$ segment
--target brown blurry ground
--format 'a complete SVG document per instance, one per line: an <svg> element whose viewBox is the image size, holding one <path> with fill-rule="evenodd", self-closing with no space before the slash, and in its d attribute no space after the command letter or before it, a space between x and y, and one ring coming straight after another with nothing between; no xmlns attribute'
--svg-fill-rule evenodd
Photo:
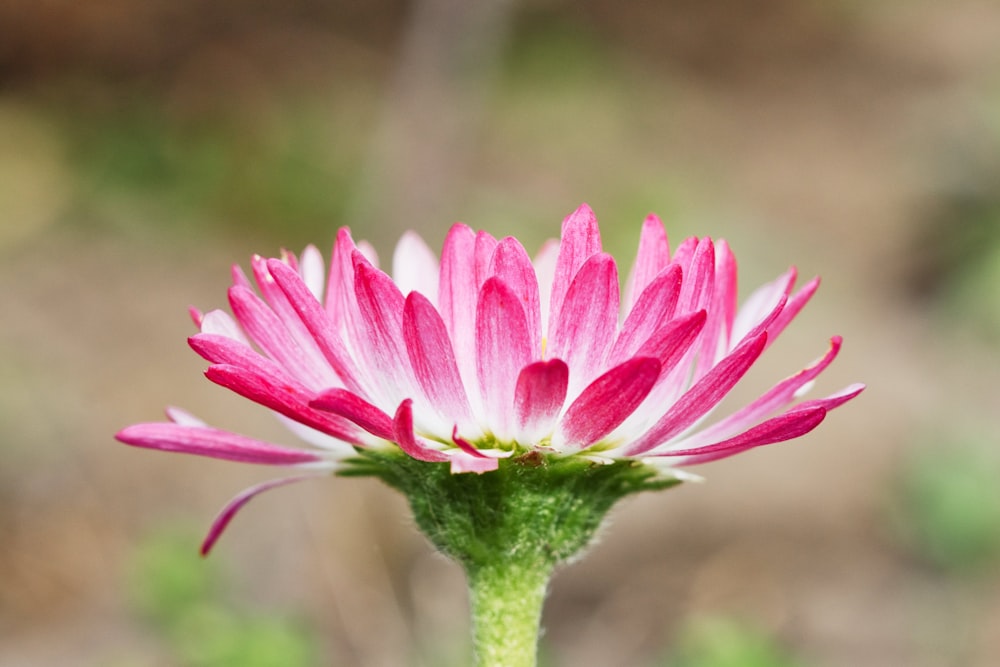
<svg viewBox="0 0 1000 667"><path fill-rule="evenodd" d="M223 306L229 264L312 240L324 248L342 223L374 242L385 259L401 229L415 228L437 245L454 219L540 243L581 200L595 207L609 246L627 266L642 214L657 209L675 239L693 233L727 237L737 252L744 291L796 263L804 275L822 274L821 293L747 381L761 388L820 354L832 333L845 336L845 349L816 392L863 380L870 389L808 437L701 468L709 482L625 502L588 556L557 576L545 610L546 641L556 665L647 665L671 643L685 619L705 613L750 617L813 664L870 666L995 665L1000 658L1000 582L995 571L959 588L893 539L890 487L909 450L928 433L961 430L997 442L1000 366L995 337L935 302L935 290L966 257L946 254L954 196L996 191L995 124L1000 118L1000 6L990 2L680 1L629 7L610 1L503 3L346 3L36 2L15 0L0 5L0 600L0 665L171 665L171 656L131 605L127 572L137 544L164 526L206 524L226 498L268 473L229 464L133 451L112 442L113 431L130 422L157 419L161 405L181 404L213 423L285 441L280 426L199 377L204 364L186 348L186 306ZM240 605L298 610L321 635L326 665L407 665L466 632L463 578L415 533L402 500L371 481L340 480L296 486L258 499L238 517L213 556L238 580ZM136 114L165 131L163 164L171 165L173 142L225 128L223 146L190 168L206 170L203 192L167 169L160 180L126 126ZM137 150L136 162L107 170L100 146ZM279 175L305 169L271 197L269 172L252 167L270 159ZM977 310L1000 310L995 283L974 289ZM302 154L321 165L310 171L295 160ZM283 151L304 136L307 152Z"/></svg>

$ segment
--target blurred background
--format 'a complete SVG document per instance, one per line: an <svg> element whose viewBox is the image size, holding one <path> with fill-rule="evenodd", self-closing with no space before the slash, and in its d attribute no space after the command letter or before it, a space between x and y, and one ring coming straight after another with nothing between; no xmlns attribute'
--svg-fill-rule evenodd
<svg viewBox="0 0 1000 667"><path fill-rule="evenodd" d="M120 447L111 435L127 423L159 419L166 404L186 406L211 423L286 443L289 436L269 417L200 377L205 364L186 347L187 306L223 307L231 264L313 243L326 250L342 224L388 257L400 232L416 228L436 249L453 221L519 237L533 251L582 200L597 210L607 247L628 267L644 214L658 211L675 243L690 233L728 238L740 261L742 295L795 263L803 276L823 275L821 292L738 390L745 399L824 352L830 334L846 337L841 358L821 377L816 396L862 380L870 389L806 438L699 468L709 481L622 502L588 557L557 575L544 614L543 665L673 667L997 665L1000 656L1000 4L986 0L787 0L633 3L593 0L195 2L191 0L4 0L0 16L0 665L148 667L467 665L467 606L462 575L416 533L403 500L371 480L316 481L270 493L243 510L208 561L196 556L201 535L224 500L271 471Z"/></svg>

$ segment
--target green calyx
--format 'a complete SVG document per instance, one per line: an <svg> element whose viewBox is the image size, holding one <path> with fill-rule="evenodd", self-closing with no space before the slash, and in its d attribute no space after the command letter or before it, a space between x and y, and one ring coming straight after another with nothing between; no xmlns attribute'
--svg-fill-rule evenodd
<svg viewBox="0 0 1000 667"><path fill-rule="evenodd" d="M419 527L438 549L460 563L465 569L469 583L476 667L535 667L542 608L549 579L555 567L580 553L590 542L610 508L622 497L641 491L663 489L679 484L679 480L661 478L652 467L634 461L617 461L603 465L578 457L560 457L529 451L499 461L499 469L485 473L452 474L448 463L420 462L400 452L363 450L340 475L378 477L407 496Z"/></svg>
<svg viewBox="0 0 1000 667"><path fill-rule="evenodd" d="M604 465L576 457L558 457L533 451L500 460L498 469L492 472L451 474L449 463L424 463L399 452L364 450L339 474L351 476L375 476L407 496L418 526L438 549L463 565L468 572L506 560L548 569L576 555L590 542L610 508L623 497L643 491L668 488L680 484L679 480L661 478L655 469L638 462L623 460Z"/></svg>

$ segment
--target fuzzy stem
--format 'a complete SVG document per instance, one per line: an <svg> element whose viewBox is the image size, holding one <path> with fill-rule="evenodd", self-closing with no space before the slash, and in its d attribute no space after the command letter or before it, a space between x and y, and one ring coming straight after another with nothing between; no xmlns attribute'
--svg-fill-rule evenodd
<svg viewBox="0 0 1000 667"><path fill-rule="evenodd" d="M474 625L474 643L477 667L534 667L542 607L549 579L556 566L578 555L591 541L609 509L621 498L641 491L668 488L679 480L659 478L655 469L632 461L619 461L604 465L571 457L549 457L533 452L500 460L496 470L482 474L453 474L447 463L428 463L395 453L362 451L340 475L375 475L407 496L418 526L439 550L461 564L468 576Z"/></svg>
<svg viewBox="0 0 1000 667"><path fill-rule="evenodd" d="M468 572L473 620L475 667L535 667L541 615L546 590L552 571L550 566L530 566L512 560L499 562Z"/></svg>

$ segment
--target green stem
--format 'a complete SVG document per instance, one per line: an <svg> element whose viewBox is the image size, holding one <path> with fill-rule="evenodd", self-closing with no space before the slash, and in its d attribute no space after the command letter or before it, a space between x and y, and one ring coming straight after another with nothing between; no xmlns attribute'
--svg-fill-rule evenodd
<svg viewBox="0 0 1000 667"><path fill-rule="evenodd" d="M542 607L548 582L555 567L580 553L590 541L613 503L626 496L641 491L667 488L680 482L674 479L661 479L653 468L626 460L603 465L572 457L547 456L531 452L500 460L495 472L453 474L447 463L426 463L398 453L363 451L341 475L375 475L407 496L418 526L438 549L462 565L469 579L477 667L534 667Z"/></svg>
<svg viewBox="0 0 1000 667"><path fill-rule="evenodd" d="M475 663L476 667L535 667L542 608L552 568L544 565L526 565L513 560L475 569L468 573L473 621Z"/></svg>

